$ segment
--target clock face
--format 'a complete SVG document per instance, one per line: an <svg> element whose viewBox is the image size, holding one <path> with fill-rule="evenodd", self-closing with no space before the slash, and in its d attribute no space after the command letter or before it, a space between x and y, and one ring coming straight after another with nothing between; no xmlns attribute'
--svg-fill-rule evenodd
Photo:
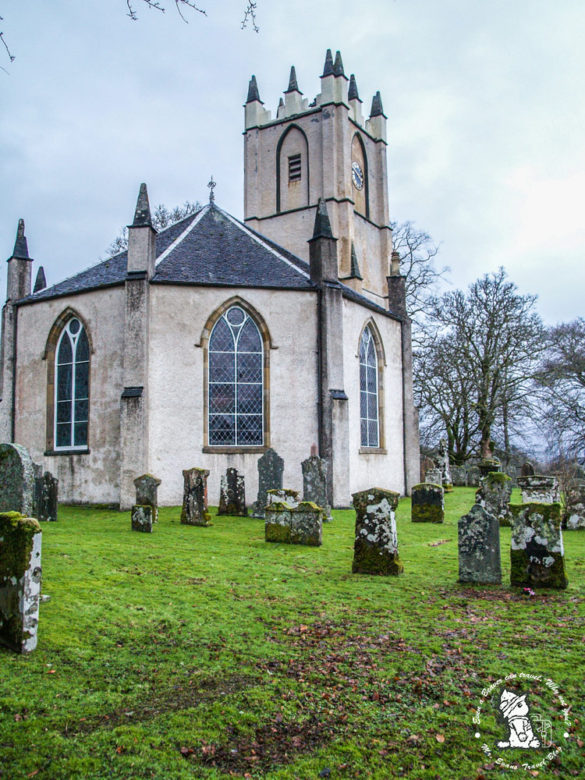
<svg viewBox="0 0 585 780"><path fill-rule="evenodd" d="M352 180L353 184L358 190L362 190L364 183L364 176L361 167L358 162L352 162Z"/></svg>

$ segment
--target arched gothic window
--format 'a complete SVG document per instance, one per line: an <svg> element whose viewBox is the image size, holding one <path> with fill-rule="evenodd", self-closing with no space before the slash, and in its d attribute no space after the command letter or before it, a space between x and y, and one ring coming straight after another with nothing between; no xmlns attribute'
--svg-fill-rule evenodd
<svg viewBox="0 0 585 780"><path fill-rule="evenodd" d="M89 341L85 330L79 319L72 317L65 325L58 341L55 356L55 396L54 437L55 449L85 449L88 443L89 397Z"/></svg>
<svg viewBox="0 0 585 780"><path fill-rule="evenodd" d="M209 445L234 446L263 445L264 430L263 409L263 345L260 332L255 322L241 306L235 305L226 310L215 324L211 333L209 343L208 379L209 395Z"/></svg>
<svg viewBox="0 0 585 780"><path fill-rule="evenodd" d="M364 328L360 341L359 355L360 359L360 403L361 447L380 447L379 424L378 372L378 360L374 338L369 325Z"/></svg>

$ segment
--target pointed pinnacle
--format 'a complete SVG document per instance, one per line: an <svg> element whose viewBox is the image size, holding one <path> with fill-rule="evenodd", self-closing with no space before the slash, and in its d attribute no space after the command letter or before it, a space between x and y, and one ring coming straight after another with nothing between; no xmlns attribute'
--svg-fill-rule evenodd
<svg viewBox="0 0 585 780"><path fill-rule="evenodd" d="M291 68L288 88L285 92L285 94L290 93L295 91L301 93L299 89L297 82L295 66L293 65Z"/></svg>
<svg viewBox="0 0 585 780"><path fill-rule="evenodd" d="M43 266L40 266L38 270L34 287L33 293L36 293L46 288L47 286L46 279Z"/></svg>
<svg viewBox="0 0 585 780"><path fill-rule="evenodd" d="M382 101L380 91L377 91L373 98L371 108L370 117L379 116L385 116L382 105Z"/></svg>
<svg viewBox="0 0 585 780"><path fill-rule="evenodd" d="M351 247L351 261L350 278L353 278L362 280L363 278L360 272L359 265L355 248L353 241Z"/></svg>
<svg viewBox="0 0 585 780"><path fill-rule="evenodd" d="M334 70L332 54L331 49L327 49L325 62L322 77L325 77L330 75L334 75Z"/></svg>
<svg viewBox="0 0 585 780"><path fill-rule="evenodd" d="M350 79L348 93L348 99L350 100L354 99L362 102L359 97L357 85L356 80L354 74L351 74Z"/></svg>
<svg viewBox="0 0 585 780"><path fill-rule="evenodd" d="M23 219L19 219L16 238L12 257L20 259L30 259L25 231L25 224Z"/></svg>
<svg viewBox="0 0 585 780"><path fill-rule="evenodd" d="M258 87L255 75L252 76L249 82L248 94L246 104L256 101L262 103L261 99L260 99Z"/></svg>
<svg viewBox="0 0 585 780"><path fill-rule="evenodd" d="M341 54L339 50L336 53L335 62L333 67L333 71L335 76L345 76Z"/></svg>
<svg viewBox="0 0 585 780"><path fill-rule="evenodd" d="M141 183L132 227L152 227L152 222L146 183Z"/></svg>
<svg viewBox="0 0 585 780"><path fill-rule="evenodd" d="M333 238L329 217L325 200L321 197L319 200L315 218L314 229L312 239L323 238Z"/></svg>

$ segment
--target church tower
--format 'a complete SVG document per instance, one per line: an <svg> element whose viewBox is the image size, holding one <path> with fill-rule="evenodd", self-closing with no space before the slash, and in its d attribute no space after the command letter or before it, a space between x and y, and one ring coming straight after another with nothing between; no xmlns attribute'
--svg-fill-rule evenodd
<svg viewBox="0 0 585 780"><path fill-rule="evenodd" d="M321 79L321 91L310 104L298 87L294 65L291 69L288 87L280 101L275 118L263 106L255 76L251 78L245 107L244 206L246 224L304 259L309 260L309 240L312 235L319 198L325 199L333 233L338 239L338 278L386 309L388 290L387 285L392 247L392 238L389 224L386 149L386 119L379 91L373 98L369 117L365 120L354 74L346 78L340 52L334 59L328 49Z"/></svg>

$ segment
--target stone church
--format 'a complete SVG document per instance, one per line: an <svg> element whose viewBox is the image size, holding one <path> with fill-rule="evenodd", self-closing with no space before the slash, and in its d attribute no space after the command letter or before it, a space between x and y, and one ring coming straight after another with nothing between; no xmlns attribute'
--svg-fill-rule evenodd
<svg viewBox="0 0 585 780"><path fill-rule="evenodd" d="M182 497L182 470L196 466L209 469L209 503L218 502L220 476L231 466L245 475L248 504L256 500L258 458L271 446L285 459L284 487L302 489L301 461L308 457L314 442L329 465L331 505L349 506L352 493L375 485L404 493L419 479L417 412L413 407L410 323L406 313L404 283L389 227L386 122L379 92L374 96L369 117L365 119L354 75L347 79L339 52L334 59L328 50L318 95L310 104L298 87L294 68L274 118L264 107L254 75L250 81L245 110L244 222L223 211L213 200L194 214L157 233L152 224L146 185L141 185L127 250L49 288L40 267L32 289L32 265L22 219L8 266L6 302L3 309L0 390L0 440L17 442L60 481L60 500L73 503L114 503L126 508L134 502L134 477L149 472L161 479L159 502L179 505Z"/></svg>

